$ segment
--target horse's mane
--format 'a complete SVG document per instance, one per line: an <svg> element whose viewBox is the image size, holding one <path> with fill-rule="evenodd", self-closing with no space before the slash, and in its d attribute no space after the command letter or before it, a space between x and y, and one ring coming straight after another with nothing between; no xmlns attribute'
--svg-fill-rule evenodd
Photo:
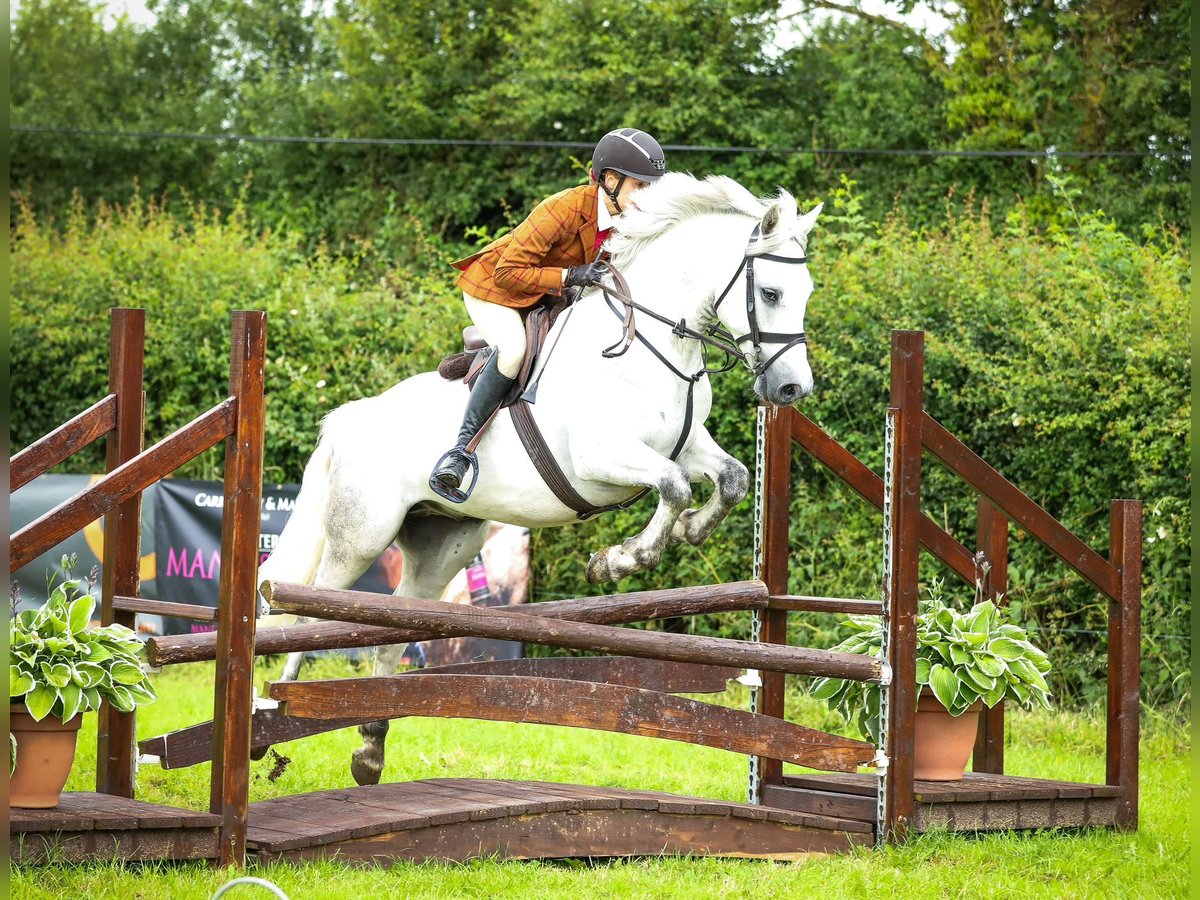
<svg viewBox="0 0 1200 900"><path fill-rule="evenodd" d="M725 176L711 175L702 181L686 173L673 172L666 174L656 182L637 193L637 206L626 210L619 219L616 232L608 243L614 266L621 268L631 261L651 242L669 229L695 216L709 214L738 214L761 219L772 205L778 204L780 215L779 225L768 236L757 241L755 252L775 252L794 236L804 245L807 235L796 233L797 210L794 196L781 188L775 197L758 199L734 180Z"/></svg>

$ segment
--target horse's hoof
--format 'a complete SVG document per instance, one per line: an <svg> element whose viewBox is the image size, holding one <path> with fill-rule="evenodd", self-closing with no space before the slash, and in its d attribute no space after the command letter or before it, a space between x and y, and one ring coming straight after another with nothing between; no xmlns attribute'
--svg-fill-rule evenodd
<svg viewBox="0 0 1200 900"><path fill-rule="evenodd" d="M609 569L607 551L600 551L591 555L586 572L586 578L589 584L600 584L607 583L613 580Z"/></svg>
<svg viewBox="0 0 1200 900"><path fill-rule="evenodd" d="M382 772L380 768L369 766L360 760L357 750L352 757L351 769L351 773L356 783L361 786L378 784L380 780Z"/></svg>

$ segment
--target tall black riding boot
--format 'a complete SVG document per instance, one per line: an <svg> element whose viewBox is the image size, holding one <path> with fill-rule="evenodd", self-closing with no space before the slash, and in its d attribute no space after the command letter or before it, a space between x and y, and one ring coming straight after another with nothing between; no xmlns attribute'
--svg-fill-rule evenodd
<svg viewBox="0 0 1200 900"><path fill-rule="evenodd" d="M466 445L479 431L500 405L515 380L502 374L498 367L498 351L494 351L480 373L470 395L457 442L453 448L441 458L430 479L431 487L441 495L456 502L463 502L466 498L458 490L472 461L466 452Z"/></svg>

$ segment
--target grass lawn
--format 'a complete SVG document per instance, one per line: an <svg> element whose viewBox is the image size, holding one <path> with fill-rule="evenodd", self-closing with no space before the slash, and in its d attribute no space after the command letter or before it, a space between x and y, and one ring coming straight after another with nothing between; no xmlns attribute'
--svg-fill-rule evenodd
<svg viewBox="0 0 1200 900"><path fill-rule="evenodd" d="M989 834L978 838L926 833L903 847L811 859L796 863L682 858L586 863L477 862L463 865L431 864L359 869L329 863L260 867L236 874L195 864L13 867L9 895L15 898L205 898L237 874L268 878L293 898L342 898L539 896L728 897L916 898L939 897L1180 897L1188 895L1191 787L1187 728L1150 711L1142 714L1140 830L1135 834L1110 832ZM557 727L454 720L409 719L392 722L384 781L440 777L476 777L543 780L622 786L733 800L745 800L746 758L716 750L671 742ZM1102 783L1104 779L1104 724L1102 712L1017 713L1010 714L1005 766L1013 774ZM352 784L347 761L359 738L352 728L277 747L291 762L276 781L269 780L275 757L251 763L251 801ZM155 678L161 701L138 712L139 739L212 718L212 664L198 664L166 670ZM143 766L138 777L138 798L195 809L207 808L209 765L171 771ZM67 790L94 790L96 717L88 715L81 733L78 757ZM796 692L789 698L789 718L832 731L839 722L820 705ZM304 677L333 677L364 673L343 660L326 657L309 666ZM265 888L242 885L223 895L230 898L275 896ZM746 708L745 690L736 685L717 701ZM281 658L259 663L260 682L279 673Z"/></svg>

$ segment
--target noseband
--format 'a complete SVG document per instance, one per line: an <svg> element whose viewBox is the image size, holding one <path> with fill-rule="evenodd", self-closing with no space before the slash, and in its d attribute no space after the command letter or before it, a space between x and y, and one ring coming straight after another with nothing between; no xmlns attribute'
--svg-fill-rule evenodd
<svg viewBox="0 0 1200 900"><path fill-rule="evenodd" d="M741 272L745 269L746 302L749 330L745 335L731 338L737 347L748 338L751 342L756 359L762 359L761 342L784 344L767 361L751 365L748 354L739 350L738 356L756 376L761 376L773 362L789 349L798 344L807 344L806 332L788 333L764 332L759 330L756 312L756 298L754 268L754 260L759 258L791 264L807 264L807 256L797 257L787 257L763 253L752 253L750 249L756 242L760 233L761 223L756 223L752 232L742 262L714 304L714 314L729 293Z"/></svg>

